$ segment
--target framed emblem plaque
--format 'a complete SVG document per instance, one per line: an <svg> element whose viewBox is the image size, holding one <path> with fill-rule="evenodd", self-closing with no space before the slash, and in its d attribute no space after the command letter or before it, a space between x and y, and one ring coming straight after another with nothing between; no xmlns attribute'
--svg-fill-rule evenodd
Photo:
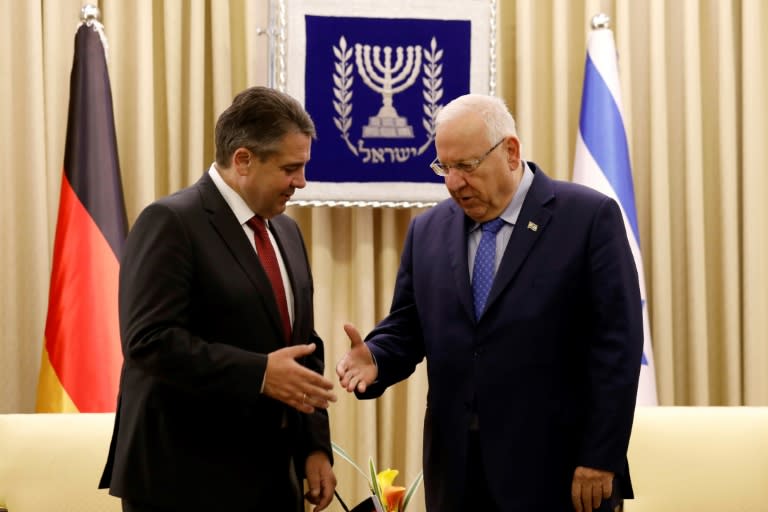
<svg viewBox="0 0 768 512"><path fill-rule="evenodd" d="M495 94L496 0L270 0L270 85L291 94L303 104L316 124L317 136L306 172L308 186L297 191L291 204L325 206L380 206L401 207L428 206L448 197L443 179L432 172L429 165L434 158L435 118L441 107L452 99L467 93Z"/></svg>

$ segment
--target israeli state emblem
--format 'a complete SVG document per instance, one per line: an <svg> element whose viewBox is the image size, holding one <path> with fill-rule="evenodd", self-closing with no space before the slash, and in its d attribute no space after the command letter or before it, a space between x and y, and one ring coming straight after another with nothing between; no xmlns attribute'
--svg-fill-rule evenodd
<svg viewBox="0 0 768 512"><path fill-rule="evenodd" d="M442 107L451 99L470 92L471 24L469 20L454 20L338 17L307 15L304 90L305 106L315 122L318 134L309 166L313 182L375 182L442 183L443 179L430 171L429 164L434 158L435 120Z"/></svg>

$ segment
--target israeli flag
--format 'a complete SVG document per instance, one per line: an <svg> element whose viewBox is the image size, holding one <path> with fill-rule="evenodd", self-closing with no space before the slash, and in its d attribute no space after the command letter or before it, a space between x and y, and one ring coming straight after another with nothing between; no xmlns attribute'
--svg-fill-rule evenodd
<svg viewBox="0 0 768 512"><path fill-rule="evenodd" d="M575 155L573 181L586 185L614 198L621 208L629 241L637 269L643 309L644 344L637 401L637 405L657 405L657 397L649 320L634 193L627 139L624 125L617 62L617 56L612 31L607 28L597 28L590 33L587 52L581 110Z"/></svg>

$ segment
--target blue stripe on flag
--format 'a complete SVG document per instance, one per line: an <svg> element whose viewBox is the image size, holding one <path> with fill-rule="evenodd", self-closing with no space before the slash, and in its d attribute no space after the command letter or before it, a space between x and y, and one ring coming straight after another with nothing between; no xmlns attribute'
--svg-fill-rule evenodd
<svg viewBox="0 0 768 512"><path fill-rule="evenodd" d="M621 112L588 53L585 66L585 75L580 118L580 128L582 137L589 151L613 188L628 219L639 247L639 233L627 141Z"/></svg>
<svg viewBox="0 0 768 512"><path fill-rule="evenodd" d="M646 356L645 349L645 343L644 345L644 349L642 355L641 361L641 365L648 365L648 360ZM643 313L644 315L648 314L646 308L647 306L644 296L641 300L642 307Z"/></svg>

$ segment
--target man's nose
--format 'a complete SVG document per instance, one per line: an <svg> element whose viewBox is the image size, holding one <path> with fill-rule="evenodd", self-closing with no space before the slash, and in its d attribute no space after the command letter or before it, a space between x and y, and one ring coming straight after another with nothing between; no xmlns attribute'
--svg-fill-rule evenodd
<svg viewBox="0 0 768 512"><path fill-rule="evenodd" d="M302 189L306 186L305 169L303 168L295 174L292 180L292 185L296 188Z"/></svg>
<svg viewBox="0 0 768 512"><path fill-rule="evenodd" d="M449 191L456 191L462 188L466 183L463 173L451 169L445 177L445 184Z"/></svg>

